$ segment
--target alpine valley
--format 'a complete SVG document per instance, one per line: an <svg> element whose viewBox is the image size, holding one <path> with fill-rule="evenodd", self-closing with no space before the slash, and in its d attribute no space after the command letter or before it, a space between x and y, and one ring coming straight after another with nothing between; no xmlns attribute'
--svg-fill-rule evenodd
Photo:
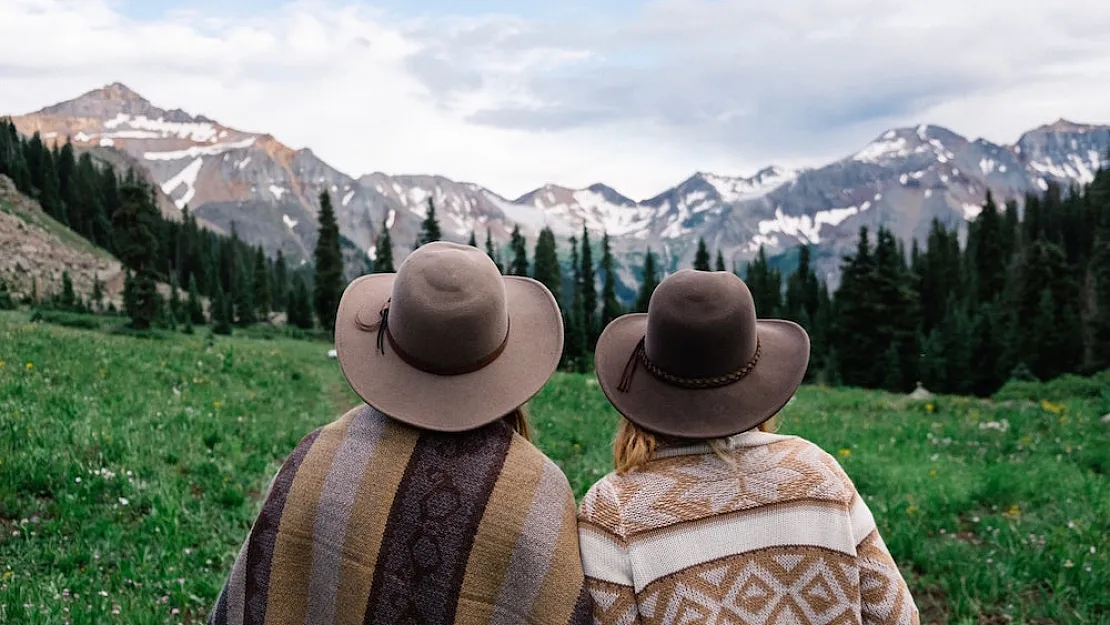
<svg viewBox="0 0 1110 625"><path fill-rule="evenodd" d="M660 255L664 271L691 265L699 237L738 269L762 247L785 264L797 244L813 244L819 273L835 286L841 255L853 250L860 226L886 226L900 239L924 239L934 218L955 227L976 216L989 190L999 203L1058 185L1064 188L1091 181L1110 151L1110 126L1088 125L1061 120L1026 132L1012 145L998 145L982 139L968 139L943 127L928 125L887 130L852 155L818 168L791 170L770 166L748 177L699 172L652 198L636 201L601 183L580 190L548 185L511 200L479 185L431 175L391 175L372 173L355 178L332 167L308 149L292 149L273 136L230 128L204 116L160 108L119 82L32 113L11 117L21 134L40 133L45 142L72 140L75 146L140 167L161 188L170 211L187 207L207 226L228 232L233 224L242 239L301 262L311 260L317 234L318 193L328 190L336 207L341 233L357 251L372 259L383 225L390 228L398 263L411 249L431 197L445 238L465 243L474 232L481 246L488 234L503 247L517 224L531 245L545 224L554 230L561 248L585 226L595 242L607 231L620 267L624 298L632 293L647 248Z"/></svg>

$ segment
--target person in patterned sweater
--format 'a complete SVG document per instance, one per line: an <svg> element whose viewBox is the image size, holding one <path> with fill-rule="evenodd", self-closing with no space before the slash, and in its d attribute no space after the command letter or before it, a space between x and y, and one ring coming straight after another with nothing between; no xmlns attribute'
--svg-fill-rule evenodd
<svg viewBox="0 0 1110 625"><path fill-rule="evenodd" d="M647 314L628 314L613 321L601 334L594 357L600 387L623 418L614 445L615 470L593 485L578 507L579 537L587 586L594 601L594 622L603 625L703 623L772 624L917 624L920 619L917 607L876 526L868 506L834 458L806 439L772 433L771 419L790 400L805 375L810 351L807 333L794 322L758 319L750 291L741 279L731 273L682 270L666 278L652 295Z"/></svg>

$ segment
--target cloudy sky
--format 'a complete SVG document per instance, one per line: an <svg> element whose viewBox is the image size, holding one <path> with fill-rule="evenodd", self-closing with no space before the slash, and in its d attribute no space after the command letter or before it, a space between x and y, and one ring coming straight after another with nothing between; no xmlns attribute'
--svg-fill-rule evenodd
<svg viewBox="0 0 1110 625"><path fill-rule="evenodd" d="M316 0L289 2L252 0L0 0L0 114L28 112L119 80L165 109L178 107L244 130L268 132L293 147L310 147L324 159L352 176L370 172L435 173L484 185L510 197L549 182L578 187L602 180L637 200L656 194L697 171L746 176L767 165L814 166L851 153L888 128L926 121L999 142L1013 142L1023 130L1064 117L1075 121L1110 123L1110 3L1103 0L974 0L890 1L880 0L558 0L557 5L534 0Z"/></svg>

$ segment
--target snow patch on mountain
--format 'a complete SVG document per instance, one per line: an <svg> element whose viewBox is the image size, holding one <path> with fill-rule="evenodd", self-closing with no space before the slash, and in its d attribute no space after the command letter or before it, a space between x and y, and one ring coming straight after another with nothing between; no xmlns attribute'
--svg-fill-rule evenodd
<svg viewBox="0 0 1110 625"><path fill-rule="evenodd" d="M197 157L174 176L161 185L162 191L171 197L178 187L185 184L186 190L179 199L175 199L174 202L178 209L182 209L195 196L196 190L195 186L199 174L203 165L203 157Z"/></svg>
<svg viewBox="0 0 1110 625"><path fill-rule="evenodd" d="M970 220L974 219L982 212L983 208L981 205L969 203L963 203L962 208L963 214L965 219Z"/></svg>
<svg viewBox="0 0 1110 625"><path fill-rule="evenodd" d="M1066 162L1056 163L1047 159L1029 162L1029 167L1038 173L1051 175L1057 178L1068 179L1073 179L1082 184L1087 184L1093 181L1100 164L1098 152L1092 150L1088 153L1086 161L1081 155L1074 153L1068 154Z"/></svg>
<svg viewBox="0 0 1110 625"><path fill-rule="evenodd" d="M287 227L291 230L295 228L295 227L299 222L293 219L287 214L283 214L283 221Z"/></svg>
<svg viewBox="0 0 1110 625"><path fill-rule="evenodd" d="M723 201L730 204L763 196L784 184L797 178L799 172L774 167L770 167L749 178L737 178L721 176L710 174L702 174L703 179L713 187Z"/></svg>
<svg viewBox="0 0 1110 625"><path fill-rule="evenodd" d="M893 139L886 139L872 142L854 155L853 159L857 161L871 163L877 163L894 158L902 157L909 154L908 143L905 138L898 137Z"/></svg>
<svg viewBox="0 0 1110 625"><path fill-rule="evenodd" d="M131 129L151 131L154 137L135 137L139 138L164 138L175 137L200 142L212 141L216 139L220 131L212 124L207 122L170 122L161 117L157 119L149 119L145 116L141 115L133 117L125 113L119 113L115 118L104 122L104 127L108 129L114 129L125 125Z"/></svg>
<svg viewBox="0 0 1110 625"><path fill-rule="evenodd" d="M341 205L345 207L347 206L355 194L355 190L351 190L346 193L342 200Z"/></svg>
<svg viewBox="0 0 1110 625"><path fill-rule="evenodd" d="M794 237L807 242L816 244L821 242L820 230L825 226L835 226L852 216L856 215L871 208L871 201L865 201L862 205L818 211L812 216L803 214L797 216L785 215L780 207L776 208L774 220L763 220L758 223L759 236L766 240L767 236L774 233L779 233ZM753 250L750 242L748 251L758 251L758 243Z"/></svg>
<svg viewBox="0 0 1110 625"><path fill-rule="evenodd" d="M255 143L255 136L235 142L202 146L195 146L182 150L159 152L143 152L143 158L147 160L161 161L193 158L203 155L218 155L231 150L249 148Z"/></svg>
<svg viewBox="0 0 1110 625"><path fill-rule="evenodd" d="M276 185L272 184L267 188L270 192L275 198L276 200L280 201L285 193L288 191Z"/></svg>

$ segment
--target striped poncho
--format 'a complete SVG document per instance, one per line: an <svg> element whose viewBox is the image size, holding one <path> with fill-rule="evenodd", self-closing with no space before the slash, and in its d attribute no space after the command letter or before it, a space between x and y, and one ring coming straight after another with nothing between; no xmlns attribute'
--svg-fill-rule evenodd
<svg viewBox="0 0 1110 625"><path fill-rule="evenodd" d="M558 467L502 421L474 431L448 434L413 429L364 405L304 437L280 469L208 621L212 625L337 625L413 623L426 625L516 623L563 625L589 622L592 603L585 587L577 540L574 500L567 480Z"/></svg>

